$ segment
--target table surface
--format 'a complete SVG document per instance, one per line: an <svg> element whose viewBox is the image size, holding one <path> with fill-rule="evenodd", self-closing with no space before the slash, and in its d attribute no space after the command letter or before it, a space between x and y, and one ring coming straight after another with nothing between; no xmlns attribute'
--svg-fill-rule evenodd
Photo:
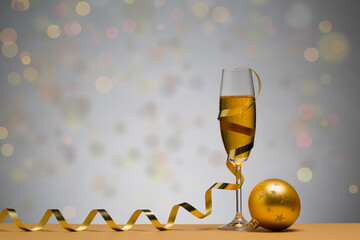
<svg viewBox="0 0 360 240"><path fill-rule="evenodd" d="M126 232L115 232L106 225L93 224L86 230L82 232L69 232L64 229L58 224L48 224L41 231L35 232L25 232L19 229L12 223L0 223L0 239L22 239L33 240L50 239L84 239L88 240L97 239L144 239L148 240L155 239L167 239L176 240L197 239L204 240L219 239L224 240L229 239L233 240L237 239L250 240L262 239L260 240L274 239L279 240L283 239L290 240L322 239L330 240L334 239L339 240L347 239L356 240L360 240L360 223L347 223L313 224L295 224L285 231L279 232L262 231L250 232L227 231L217 230L217 224L175 224L171 230L165 231L159 231L149 224L142 224L136 225L130 230ZM26 224L28 227L32 224Z"/></svg>

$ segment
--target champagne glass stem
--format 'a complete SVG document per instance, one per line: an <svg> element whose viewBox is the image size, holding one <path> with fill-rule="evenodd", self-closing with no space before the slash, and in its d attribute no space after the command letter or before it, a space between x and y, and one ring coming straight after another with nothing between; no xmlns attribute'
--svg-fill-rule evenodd
<svg viewBox="0 0 360 240"><path fill-rule="evenodd" d="M242 215L242 187L241 187L237 190L236 191L236 214L237 216ZM236 184L241 184L241 164L236 164L236 171L239 172L240 172L240 178L236 180Z"/></svg>

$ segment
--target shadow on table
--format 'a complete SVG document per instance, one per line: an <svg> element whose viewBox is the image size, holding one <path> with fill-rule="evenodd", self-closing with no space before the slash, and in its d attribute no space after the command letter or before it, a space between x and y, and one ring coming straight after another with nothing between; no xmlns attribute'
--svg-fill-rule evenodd
<svg viewBox="0 0 360 240"><path fill-rule="evenodd" d="M161 231L154 229L156 228L148 229L143 228L140 226L136 226L128 231L133 232L154 232L159 231L157 232L178 231L184 232L197 231L213 231L218 229L216 228L218 227L208 226L200 227L195 230L196 229L190 229L186 227L183 227L179 228L175 227L172 229L165 231ZM259 228L255 230L248 231L246 232L259 233L290 233L303 231L301 230L292 228L279 231L276 232L262 228ZM122 232L120 231L116 231L109 229L105 230L91 229L92 228L84 230L87 232ZM61 228L55 230L51 229L46 229L46 226L45 228L40 230L39 232L58 232L62 230L65 232L73 233ZM3 232L14 232L14 230L0 229L0 233ZM17 230L23 232L29 232L27 231L23 231L19 229ZM229 231L227 230L218 230L219 231Z"/></svg>
<svg viewBox="0 0 360 240"><path fill-rule="evenodd" d="M260 229L258 229L250 231L250 232L259 233L283 233L298 232L303 231L301 230L292 228L288 229L285 229L281 231L273 231L262 228Z"/></svg>

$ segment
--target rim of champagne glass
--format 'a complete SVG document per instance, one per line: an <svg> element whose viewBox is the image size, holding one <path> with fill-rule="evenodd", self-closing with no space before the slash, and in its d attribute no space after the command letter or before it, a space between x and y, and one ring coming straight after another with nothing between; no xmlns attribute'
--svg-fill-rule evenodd
<svg viewBox="0 0 360 240"><path fill-rule="evenodd" d="M246 71L250 71L250 68L248 67L236 67L234 68L224 68L222 69L223 71L234 72Z"/></svg>

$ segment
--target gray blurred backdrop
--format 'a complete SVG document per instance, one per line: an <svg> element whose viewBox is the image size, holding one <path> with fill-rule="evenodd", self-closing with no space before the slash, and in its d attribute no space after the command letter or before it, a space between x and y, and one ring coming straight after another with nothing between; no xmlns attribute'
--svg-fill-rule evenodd
<svg viewBox="0 0 360 240"><path fill-rule="evenodd" d="M172 205L186 200L204 212L204 191L216 181L234 182L234 178L225 165L226 155L222 144L217 117L221 69L249 65L258 72L263 82L263 89L257 103L257 124L255 146L248 161L244 165L244 215L250 220L247 201L251 189L263 179L280 178L290 183L300 195L302 207L298 222L360 222L359 133L359 61L359 1L295 1L257 0L235 1L196 0L186 1L155 0L95 1L49 1L7 0L0 3L1 52L0 57L0 208L15 208L24 222L38 222L47 208L59 208L71 223L80 223L92 208L106 208L118 223L125 223L136 208L151 208L162 222L166 221ZM215 191L213 195L213 214L201 221L181 209L177 219L177 223L226 223L233 218L235 209L234 192ZM138 222L150 223L143 215ZM99 216L95 222L104 223Z"/></svg>

